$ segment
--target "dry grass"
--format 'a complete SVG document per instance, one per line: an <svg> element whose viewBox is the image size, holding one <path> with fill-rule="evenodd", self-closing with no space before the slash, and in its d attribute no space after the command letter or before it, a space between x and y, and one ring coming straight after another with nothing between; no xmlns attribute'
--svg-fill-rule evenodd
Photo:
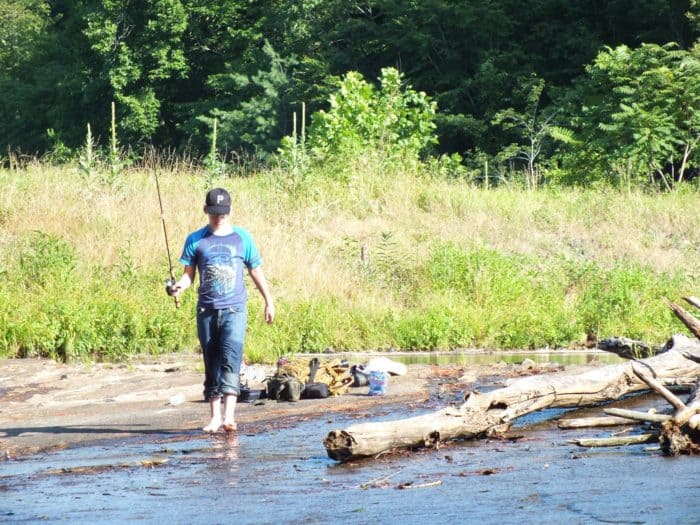
<svg viewBox="0 0 700 525"><path fill-rule="evenodd" d="M379 289L358 290L357 272L362 244L373 257L384 233L391 234L395 260L410 267L424 262L434 244L449 241L465 247L489 247L501 252L594 261L608 268L621 260L671 273L680 268L700 277L700 216L696 211L697 193L648 194L641 192L625 194L610 190L561 189L532 192L509 188L482 190L457 181L433 180L410 173L375 174L361 171L342 182L324 181L294 195L282 193L270 180L272 172L246 178L226 178L216 182L232 191L234 221L252 232L265 261L266 270L279 297L310 297L320 294L372 303L387 300ZM167 263L158 200L152 171L132 171L125 174L118 189L83 182L75 169L34 166L25 171L0 172L0 222L2 226L2 245L33 230L53 233L69 241L84 261L110 266L127 257L144 267ZM159 176L173 263L177 264L185 234L207 223L202 210L204 190L202 178L184 173L162 172Z"/></svg>

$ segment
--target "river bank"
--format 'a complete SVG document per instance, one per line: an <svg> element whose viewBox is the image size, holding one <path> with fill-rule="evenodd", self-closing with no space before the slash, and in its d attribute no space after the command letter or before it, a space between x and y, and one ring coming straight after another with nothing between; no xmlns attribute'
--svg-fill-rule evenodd
<svg viewBox="0 0 700 525"><path fill-rule="evenodd" d="M43 359L0 359L0 451L5 459L120 437L176 435L196 433L206 421L208 408L202 397L203 374L200 355L179 353L136 359L126 364L65 364ZM377 405L404 404L442 405L459 402L465 390L478 385L496 385L509 376L550 371L564 367L547 361L536 363L520 359L520 363L497 362L462 364L408 364L406 376L392 376L386 396L368 397L368 387L351 388L346 395L319 400L305 400L295 403L264 402L259 404L238 403L237 418L240 433L258 432L271 422L319 417L331 412L351 414ZM354 353L350 363L361 363L366 357ZM258 379L273 370L271 366L256 373ZM264 388L258 380L248 384L253 389Z"/></svg>

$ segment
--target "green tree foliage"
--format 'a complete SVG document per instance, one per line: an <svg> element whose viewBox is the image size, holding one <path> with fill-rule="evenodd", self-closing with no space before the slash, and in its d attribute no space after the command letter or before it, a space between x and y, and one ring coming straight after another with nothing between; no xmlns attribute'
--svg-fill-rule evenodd
<svg viewBox="0 0 700 525"><path fill-rule="evenodd" d="M95 97L91 86L85 82L81 68L81 56L85 50L78 39L64 38L54 30L60 24L64 32L74 35L79 32L70 18L60 15L61 1L50 5L45 1L25 0L12 0L0 3L0 112L0 146L6 151L8 146L30 152L45 150L49 145L48 129L56 129L55 140L61 141L66 136L73 146L79 144L84 134L84 124L76 120L89 111L89 105L86 100ZM78 102L82 99L84 103L82 108Z"/></svg>
<svg viewBox="0 0 700 525"><path fill-rule="evenodd" d="M527 102L525 112L521 113L512 108L499 111L493 119L493 124L500 126L507 130L512 130L516 133L518 141L506 147L500 152L499 157L508 160L515 160L524 165L524 176L528 188L534 189L543 182L543 175L538 161L547 138L573 144L575 140L571 130L555 125L554 120L557 112L553 108L541 110L540 105L545 84L544 80L533 76L524 86L527 90L526 98Z"/></svg>
<svg viewBox="0 0 700 525"><path fill-rule="evenodd" d="M33 48L38 42L40 35L45 29L48 22L49 9L45 2L38 0L10 0L0 4L0 63L4 65L5 71L18 72L23 64L31 57Z"/></svg>
<svg viewBox="0 0 700 525"><path fill-rule="evenodd" d="M184 37L187 61L191 69L187 79L175 83L173 100L167 109L173 121L169 135L177 141L188 140L201 149L206 149L214 116L220 120L221 149L241 149L263 154L275 151L281 138L291 131L292 110L305 101L311 112L321 106L328 94L323 85L327 75L326 63L318 57L317 17L324 12L325 0L291 0L254 2L198 0L186 3L189 14L188 28Z"/></svg>
<svg viewBox="0 0 700 525"><path fill-rule="evenodd" d="M700 0L690 0L690 4L686 13L685 14L689 21L692 28L694 28L696 35L700 32Z"/></svg>
<svg viewBox="0 0 700 525"><path fill-rule="evenodd" d="M151 138L159 125L160 108L167 82L186 74L187 66L181 46L181 36L186 26L186 13L179 0L103 0L32 2L25 0L16 12L18 19L36 29L35 33L29 31L28 52L13 55L20 61L3 80L0 98L0 131L8 145L44 150L48 146L46 130L54 129L60 140L72 147L78 146L82 140L85 124L90 121L97 131L96 137L109 137L110 101L116 100L124 140L131 143ZM3 54L0 60L8 60Z"/></svg>
<svg viewBox="0 0 700 525"><path fill-rule="evenodd" d="M612 177L621 173L629 179L648 180L668 189L684 178L689 168L698 166L700 159L697 146L700 139L700 45L690 51L683 51L672 45L645 44L635 49L624 46L604 49L587 69L587 76L580 87L579 95L583 102L575 122L584 145L568 159L573 165L595 167L598 177ZM618 171L611 171L610 166L618 166Z"/></svg>
<svg viewBox="0 0 700 525"><path fill-rule="evenodd" d="M527 101L518 95L521 85L534 73L548 85L541 107L563 100L603 46L637 48L642 42L662 44L673 41L686 50L700 34L697 0L497 0L400 2L396 0L349 1L345 0L227 0L5 0L0 7L0 152L10 147L42 153L58 143L74 149L82 144L86 123L92 124L96 142L103 147L109 142L110 101L116 101L120 138L125 145L146 142L169 147L195 147L202 156L208 151L212 119L219 119L221 147L273 153L282 137L290 133L292 112L305 102L309 116L321 109L327 111L332 79L356 70L364 78L377 78L385 67L397 68L417 91L427 93L439 108L435 118L440 152L496 154L513 139L512 131L490 124L498 112L510 108L521 114L527 113Z"/></svg>
<svg viewBox="0 0 700 525"><path fill-rule="evenodd" d="M402 84L402 76L395 68L384 68L381 73L378 88L367 82L358 72L350 72L338 83L337 91L330 96L328 111L322 110L314 114L312 125L309 131L309 144L319 157L332 156L353 156L373 150L386 157L416 158L436 141L434 119L437 105L425 94Z"/></svg>
<svg viewBox="0 0 700 525"><path fill-rule="evenodd" d="M196 119L210 127L215 117L220 124L219 135L224 149L245 150L254 152L264 157L265 153L274 150L285 130L286 118L289 113L289 93L291 82L287 70L296 63L292 58L283 59L274 50L269 42L265 42L264 51L269 60L268 70L261 70L253 75L232 72L212 76L210 82L220 94L229 94L222 102L226 106L212 108L207 115L200 115ZM228 109L232 103L235 107Z"/></svg>
<svg viewBox="0 0 700 525"><path fill-rule="evenodd" d="M693 40L684 15L688 1L644 0L583 1L579 0L541 0L526 2L514 0L455 2L444 0L426 0L419 2L388 0L362 2L330 1L319 33L331 72L338 75L350 69L358 71L366 77L373 77L381 67L392 65L403 71L415 88L426 91L437 101L440 111L437 121L441 150L462 152L477 148L496 155L510 134L488 124L498 111L510 107L522 112L526 109L516 97L522 78L527 78L534 72L552 88L568 88L572 80L583 73L583 66L591 61L602 45L678 42L686 47Z"/></svg>
<svg viewBox="0 0 700 525"><path fill-rule="evenodd" d="M103 81L107 81L114 98L125 111L120 120L122 130L130 142L150 139L158 127L163 83L170 79L184 77L188 69L181 40L187 24L186 12L180 0L101 0L84 14L85 27L83 31L92 50L100 60L95 72Z"/></svg>

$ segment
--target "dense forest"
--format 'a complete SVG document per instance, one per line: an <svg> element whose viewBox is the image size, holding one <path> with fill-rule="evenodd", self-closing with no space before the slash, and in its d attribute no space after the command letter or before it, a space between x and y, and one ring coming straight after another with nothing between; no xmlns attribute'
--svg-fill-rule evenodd
<svg viewBox="0 0 700 525"><path fill-rule="evenodd" d="M303 108L310 146L323 153L338 152L338 136L363 132L386 144L388 128L393 142L422 157L442 158L449 171L458 175L488 164L495 170L524 169L533 184L546 175L549 180L588 182L592 180L644 181L665 189L697 173L700 132L700 5L697 0L472 0L468 1L230 0L6 0L0 4L0 150L6 163L13 151L60 161L69 158L85 144L88 123L96 144L106 148L110 138L111 104L115 102L118 141L137 157L146 145L205 157L216 134L216 153L223 161L242 154L266 161L286 145ZM364 140L362 147L377 147L376 142Z"/></svg>

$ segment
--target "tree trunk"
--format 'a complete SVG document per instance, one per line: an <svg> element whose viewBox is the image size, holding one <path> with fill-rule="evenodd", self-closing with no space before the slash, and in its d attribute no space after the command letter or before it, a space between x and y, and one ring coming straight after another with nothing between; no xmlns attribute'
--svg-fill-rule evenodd
<svg viewBox="0 0 700 525"><path fill-rule="evenodd" d="M333 430L323 440L330 459L344 461L377 455L395 448L437 447L441 441L476 437L495 431L505 431L515 418L544 408L565 407L578 407L612 401L630 393L648 389L647 385L634 371L632 362L608 366L577 374L560 373L522 378L503 388L483 394L476 392L468 393L462 406L446 408L434 413L400 420L353 425L343 430ZM657 382L672 381L678 377L700 377L700 364L683 354L700 357L700 344L683 336L675 336L667 352L635 362L652 372Z"/></svg>

